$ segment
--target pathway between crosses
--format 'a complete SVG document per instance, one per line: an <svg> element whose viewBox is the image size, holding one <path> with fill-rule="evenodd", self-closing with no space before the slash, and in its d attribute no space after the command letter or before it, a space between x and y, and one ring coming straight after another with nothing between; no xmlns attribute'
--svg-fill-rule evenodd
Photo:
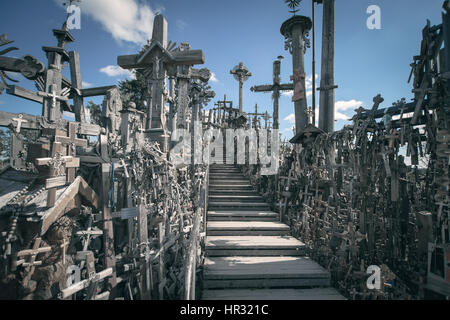
<svg viewBox="0 0 450 320"><path fill-rule="evenodd" d="M213 165L210 169L209 200L206 246L206 258L204 266L204 277L202 299L207 300L304 300L345 299L336 290L330 287L330 273L305 255L305 245L290 235L290 228L285 224L279 222L279 215L271 210L264 200L253 188L241 172L234 165Z"/></svg>

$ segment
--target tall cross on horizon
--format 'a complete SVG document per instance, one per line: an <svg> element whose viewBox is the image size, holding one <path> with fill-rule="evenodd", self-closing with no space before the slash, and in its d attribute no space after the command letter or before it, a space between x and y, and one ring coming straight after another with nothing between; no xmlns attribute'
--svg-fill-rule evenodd
<svg viewBox="0 0 450 320"><path fill-rule="evenodd" d="M282 91L286 91L293 90L295 86L291 83L287 84L281 84L281 60L284 58L280 55L277 60L274 61L273 66L273 84L269 85L265 85L255 86L251 88L251 92L273 92L273 129L279 129L279 103L280 95Z"/></svg>

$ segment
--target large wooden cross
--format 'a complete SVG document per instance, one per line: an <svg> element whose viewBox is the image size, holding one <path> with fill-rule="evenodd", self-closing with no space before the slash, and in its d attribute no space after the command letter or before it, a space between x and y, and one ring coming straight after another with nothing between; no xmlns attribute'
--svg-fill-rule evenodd
<svg viewBox="0 0 450 320"><path fill-rule="evenodd" d="M281 84L281 56L278 60L274 61L273 66L273 84L269 85L265 85L255 86L251 88L251 91L256 92L273 92L273 129L279 129L279 103L280 95L282 91L289 91L294 89L294 85L292 83L288 84Z"/></svg>
<svg viewBox="0 0 450 320"><path fill-rule="evenodd" d="M167 33L168 25L166 19L161 15L157 15L154 19L153 33L152 39L146 47L138 54L118 57L118 65L125 69L136 69L141 70L146 77L149 97L147 107L147 122L146 129L149 134L159 131L159 136L155 137L157 141L167 146L167 138L162 121L162 117L167 99L165 83L167 75L174 77L177 75L177 66L192 66L198 64L203 64L205 59L202 50L185 50L171 51L167 43L168 34Z"/></svg>

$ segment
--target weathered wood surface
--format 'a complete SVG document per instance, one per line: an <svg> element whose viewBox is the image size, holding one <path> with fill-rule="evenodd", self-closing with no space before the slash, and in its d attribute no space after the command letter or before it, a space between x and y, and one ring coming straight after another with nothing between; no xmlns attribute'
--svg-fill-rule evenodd
<svg viewBox="0 0 450 320"><path fill-rule="evenodd" d="M239 247L240 248L259 248L263 249L284 248L301 248L305 246L302 242L290 236L285 237L277 236L264 237L250 236L212 236L207 238L206 243L207 249L218 249Z"/></svg>
<svg viewBox="0 0 450 320"><path fill-rule="evenodd" d="M218 290L206 290L202 292L202 300L347 300L333 288L312 288L310 289L240 289Z"/></svg>
<svg viewBox="0 0 450 320"><path fill-rule="evenodd" d="M209 221L207 227L208 235L213 236L267 236L288 235L291 229L286 225L282 223L273 221Z"/></svg>
<svg viewBox="0 0 450 320"><path fill-rule="evenodd" d="M278 220L278 214L274 212L268 211L235 211L226 210L222 211L209 211L207 216L209 221L273 221Z"/></svg>
<svg viewBox="0 0 450 320"><path fill-rule="evenodd" d="M206 259L204 269L205 288L286 288L318 286L328 286L330 283L330 274L316 263L305 257L270 257L254 256L252 257L211 257Z"/></svg>
<svg viewBox="0 0 450 320"><path fill-rule="evenodd" d="M329 273L317 263L306 257L263 257L259 256L253 257L238 257L216 257L206 258L204 268L204 273L205 279L242 279L265 278L275 278L282 279L299 277L304 278L312 277L329 278Z"/></svg>

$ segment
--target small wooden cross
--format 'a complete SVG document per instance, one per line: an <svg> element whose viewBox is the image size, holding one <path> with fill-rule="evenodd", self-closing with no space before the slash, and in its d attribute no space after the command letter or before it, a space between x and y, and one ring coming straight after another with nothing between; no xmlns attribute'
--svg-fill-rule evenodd
<svg viewBox="0 0 450 320"><path fill-rule="evenodd" d="M43 263L40 261L35 261L38 254L42 253L46 253L51 251L51 247L44 247L40 248L41 238L36 238L32 249L23 250L18 252L17 255L19 258L22 257L27 257L27 261L23 260L19 260L16 265L21 265L25 267L32 267L41 265Z"/></svg>
<svg viewBox="0 0 450 320"><path fill-rule="evenodd" d="M67 181L65 173L65 169L71 168L75 168L79 167L80 163L79 158L75 158L70 156L62 156L61 152L57 152L58 149L60 149L60 144L54 142L54 154L53 158L39 158L35 160L36 166L48 166L50 169L50 177L46 181L46 187L49 191L48 190L47 207L53 207L55 203L56 199L56 189L57 187L66 185Z"/></svg>
<svg viewBox="0 0 450 320"><path fill-rule="evenodd" d="M87 139L80 139L76 137L77 133L77 128L78 124L70 122L68 126L68 137L60 136L55 136L55 142L58 142L67 147L67 156L75 156L76 152L76 146L87 147ZM69 167L67 174L67 181L70 183L74 181L75 177L75 167Z"/></svg>
<svg viewBox="0 0 450 320"><path fill-rule="evenodd" d="M60 246L62 253L62 258L63 264L66 264L66 250L69 244L65 238L64 238L63 242Z"/></svg>
<svg viewBox="0 0 450 320"><path fill-rule="evenodd" d="M394 149L395 143L396 140L400 140L400 136L395 128L394 130L393 128L393 132L389 135L385 135L385 137L388 141L389 139L389 149Z"/></svg>
<svg viewBox="0 0 450 320"><path fill-rule="evenodd" d="M20 114L19 113L18 118L12 118L12 120L17 122L17 126L15 127L15 131L16 133L20 133L21 129L22 123L27 123L28 121L24 119L23 120L23 116L24 115Z"/></svg>

